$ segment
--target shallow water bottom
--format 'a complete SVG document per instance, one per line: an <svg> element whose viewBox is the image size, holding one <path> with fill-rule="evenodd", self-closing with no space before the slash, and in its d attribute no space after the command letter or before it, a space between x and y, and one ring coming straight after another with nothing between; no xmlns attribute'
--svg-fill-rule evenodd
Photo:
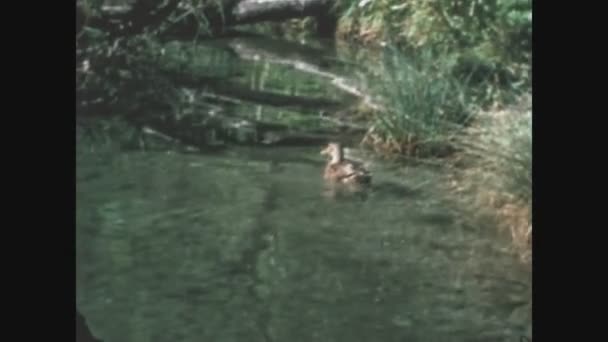
<svg viewBox="0 0 608 342"><path fill-rule="evenodd" d="M216 155L188 155L160 152L129 152L80 144L77 151L77 304L95 335L106 341L514 341L531 333L531 273L508 249L508 241L488 232L494 228L465 226L433 186L439 175L421 168L410 168L404 174L385 165L373 163L374 185L364 196L326 197L320 173L324 164L316 148L269 149L237 148Z"/></svg>

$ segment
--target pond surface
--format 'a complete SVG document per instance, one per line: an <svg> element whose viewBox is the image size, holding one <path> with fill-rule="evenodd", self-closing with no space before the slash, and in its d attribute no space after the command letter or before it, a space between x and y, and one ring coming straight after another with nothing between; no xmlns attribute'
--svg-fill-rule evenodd
<svg viewBox="0 0 608 342"><path fill-rule="evenodd" d="M442 176L430 168L397 166L369 159L374 178L371 190L353 196L329 196L321 179L324 160L319 154L321 144L301 147L231 147L212 153L181 153L173 149L158 150L127 148L111 140L90 139L80 133L77 137L77 305L94 335L106 342L138 341L294 341L352 342L361 341L516 341L531 334L531 274L510 249L510 242L489 225L472 226L445 199L438 185ZM259 107L251 115L261 117Z"/></svg>
<svg viewBox="0 0 608 342"><path fill-rule="evenodd" d="M438 200L432 185L437 176L431 170L409 169L404 173L374 165L375 184L366 197L326 197L320 175L323 165L316 148L252 149L238 148L216 155L187 155L163 152L126 152L80 145L77 160L77 272L78 304L94 334L106 341L513 341L528 329L530 316L528 300L530 294L529 273L507 249L509 243L482 230L459 223L458 215Z"/></svg>

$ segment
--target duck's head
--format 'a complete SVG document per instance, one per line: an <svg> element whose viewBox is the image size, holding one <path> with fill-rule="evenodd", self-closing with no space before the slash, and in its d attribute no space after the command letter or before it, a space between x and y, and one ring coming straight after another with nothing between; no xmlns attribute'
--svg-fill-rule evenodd
<svg viewBox="0 0 608 342"><path fill-rule="evenodd" d="M343 157L343 147L338 143L334 143L332 142L327 145L320 153L322 155L328 156L330 158L330 162L333 163L337 163L342 161Z"/></svg>

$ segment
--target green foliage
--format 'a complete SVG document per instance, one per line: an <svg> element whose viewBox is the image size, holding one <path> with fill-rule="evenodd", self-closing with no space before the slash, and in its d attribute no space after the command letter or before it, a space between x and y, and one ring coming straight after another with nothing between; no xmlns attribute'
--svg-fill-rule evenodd
<svg viewBox="0 0 608 342"><path fill-rule="evenodd" d="M390 150L397 150L402 153L416 154L437 152L436 148L440 147L447 148L452 135L456 133L468 122L466 80L457 78L450 74L455 61L449 57L438 58L431 50L425 50L415 59L408 59L395 51L387 54L387 78L382 89L382 94L388 109L376 115L371 137L375 142L385 146Z"/></svg>
<svg viewBox="0 0 608 342"><path fill-rule="evenodd" d="M341 16L341 32L347 36L363 41L376 42L383 41L409 51L408 55L419 56L417 61L407 61L402 57L393 56L387 67L392 68L381 92L387 105L387 110L377 115L367 140L391 150L408 153L420 153L420 149L426 145L437 145L450 146L454 135L469 118L469 112L476 106L486 107L498 103L509 103L522 94L529 92L531 85L531 47L532 13L531 2L526 0L412 0L404 2L399 0L341 0L336 7Z"/></svg>
<svg viewBox="0 0 608 342"><path fill-rule="evenodd" d="M530 109L514 108L488 117L479 121L478 127L472 131L473 135L463 137L463 150L469 155L477 157L479 167L483 172L493 175L491 182L488 186L509 195L531 206L532 194L532 114Z"/></svg>
<svg viewBox="0 0 608 342"><path fill-rule="evenodd" d="M175 80L187 78L186 84L205 81L211 78L225 77L234 73L228 52L217 49L204 48L188 42L179 42L165 43L160 39L159 34L181 20L190 13L196 12L194 7L203 5L200 1L193 0L183 2L178 10L158 27L152 27L139 34L116 36L102 29L85 26L77 36L77 44L76 55L78 64L77 73L77 102L79 109L83 110L93 103L104 104L102 110L109 111L111 106L114 111L136 111L135 105L175 107L179 100L180 91ZM99 14L102 1L80 0L77 5L84 6L91 15Z"/></svg>
<svg viewBox="0 0 608 342"><path fill-rule="evenodd" d="M515 247L520 248L524 259L529 257L532 229L532 125L531 94L526 94L509 106L477 112L476 121L452 142L459 148L459 164L453 184L457 195L456 199L474 218L485 217L489 213L497 219L496 224L510 231Z"/></svg>
<svg viewBox="0 0 608 342"><path fill-rule="evenodd" d="M77 60L88 65L86 70L81 69L77 70L77 99L83 110L87 103L93 101L97 98L101 98L106 107L113 106L119 107L125 104L147 99L152 100L156 103L168 100L174 92L173 88L158 75L157 65L160 58L158 42L144 35L110 40L104 32L86 28L80 40L81 45L77 49Z"/></svg>
<svg viewBox="0 0 608 342"><path fill-rule="evenodd" d="M530 77L532 19L531 0L412 0L405 2L398 0L381 0L377 1L355 0L342 0L338 7L341 14L341 22L350 36L364 40L369 36L382 38L390 43L418 48L428 48L446 50L451 53L465 54L472 58L466 58L468 62L476 60L484 67L490 78L498 74L500 83L510 83L515 79L528 81Z"/></svg>

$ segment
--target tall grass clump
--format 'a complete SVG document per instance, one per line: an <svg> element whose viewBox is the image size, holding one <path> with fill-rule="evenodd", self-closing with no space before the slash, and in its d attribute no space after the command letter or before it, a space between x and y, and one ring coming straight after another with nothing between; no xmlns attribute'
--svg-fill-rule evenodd
<svg viewBox="0 0 608 342"><path fill-rule="evenodd" d="M453 60L449 56L439 57L429 51L423 51L415 58L407 58L396 51L390 51L386 53L385 73L386 77L381 84L379 91L384 102L386 110L376 113L372 119L372 123L363 142L382 152L398 153L410 156L437 156L450 151L452 138L465 126L469 119L467 108L466 80L452 75Z"/></svg>
<svg viewBox="0 0 608 342"><path fill-rule="evenodd" d="M531 94L520 98L519 102L500 110L481 111L474 124L470 127L455 142L461 147L461 156L467 164L461 171L455 183L459 197L471 211L478 214L489 213L497 218L500 224L509 231L516 246L528 257L531 249L532 219L532 123Z"/></svg>

